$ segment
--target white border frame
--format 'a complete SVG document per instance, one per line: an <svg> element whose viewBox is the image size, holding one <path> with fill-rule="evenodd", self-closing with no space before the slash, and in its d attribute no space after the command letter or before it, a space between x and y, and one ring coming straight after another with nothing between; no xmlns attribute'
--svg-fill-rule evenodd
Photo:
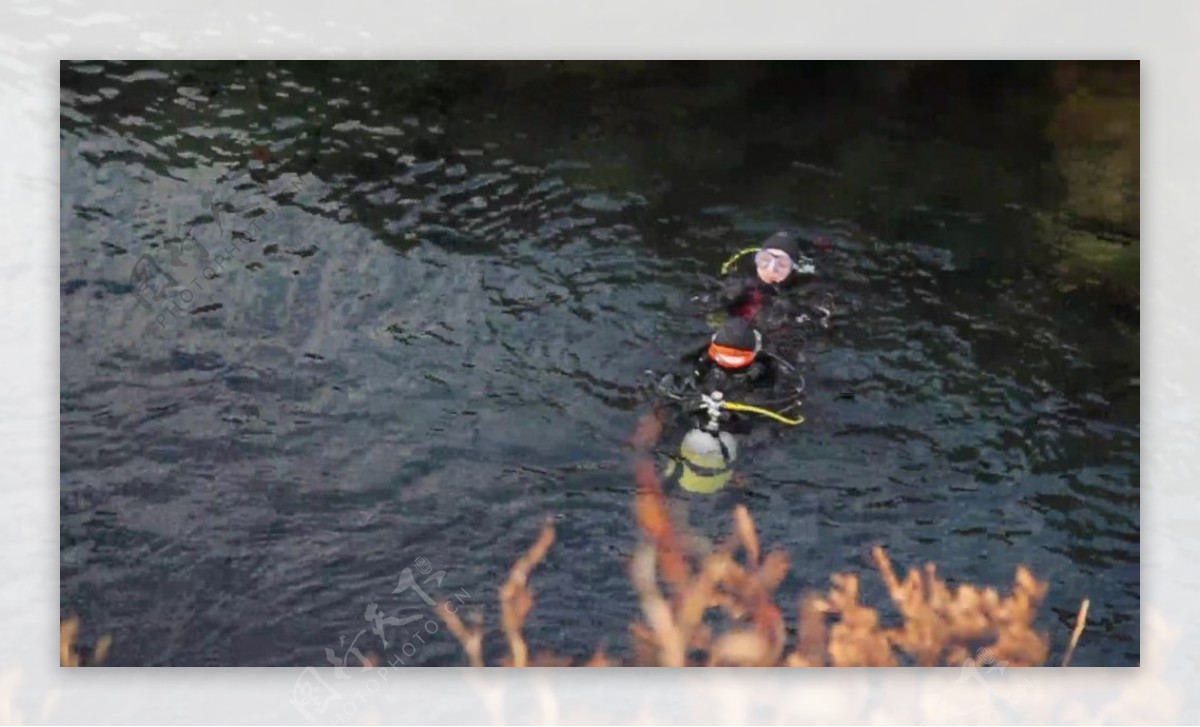
<svg viewBox="0 0 1200 727"><path fill-rule="evenodd" d="M612 670L404 670L346 722L454 723L505 722L623 723L872 722L1174 722L1199 720L1196 620L1191 608L1200 595L1200 488L1198 325L1189 315L1200 308L1199 245L1200 106L1194 73L1200 69L1200 3L1036 0L790 3L697 0L560 2L457 0L410 4L213 2L192 5L132 0L117 3L28 0L0 8L1 189L8 210L0 220L1 345L0 458L6 469L0 495L6 557L0 559L0 721L303 723L288 703L299 670L63 670L52 660L58 610L58 137L58 59L75 57L610 58L1138 58L1143 67L1143 370L1143 666L1139 668L1024 672L1032 688L1007 675L984 683L957 683L958 671Z"/></svg>

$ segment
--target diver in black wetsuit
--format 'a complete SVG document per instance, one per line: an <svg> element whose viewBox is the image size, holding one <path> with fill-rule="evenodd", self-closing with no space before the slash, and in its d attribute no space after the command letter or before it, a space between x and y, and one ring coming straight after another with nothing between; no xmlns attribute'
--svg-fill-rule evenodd
<svg viewBox="0 0 1200 727"><path fill-rule="evenodd" d="M705 346L688 354L685 358L693 364L693 380L702 392L722 391L728 395L739 394L744 390L770 388L776 377L775 363L763 350L762 335L747 321L739 317L729 318Z"/></svg>
<svg viewBox="0 0 1200 727"><path fill-rule="evenodd" d="M797 386L788 380L792 367L764 349L763 335L743 319L735 317L727 320L703 347L687 353L682 361L692 366L691 374L683 384L683 388L692 392L696 397L707 396L719 391L725 401L754 406L765 406L773 409L779 404L795 405L803 385ZM752 419L727 409L721 415L722 428L735 433L747 433ZM703 426L708 419L702 417L696 425Z"/></svg>
<svg viewBox="0 0 1200 727"><path fill-rule="evenodd" d="M791 325L812 323L820 327L826 327L832 314L831 306L824 301L816 304L802 300L799 290L803 280L814 274L815 270L812 260L801 254L799 239L793 234L781 231L772 235L759 246L742 250L729 259L722 267L722 275L732 275L712 300L718 304L726 317L755 321L766 330L776 330ZM740 262L753 252L753 275Z"/></svg>
<svg viewBox="0 0 1200 727"><path fill-rule="evenodd" d="M706 345L687 354L682 361L691 365L692 371L679 392L669 395L689 402L690 406L685 411L690 429L681 442L679 453L671 455L664 471L666 481L690 492L711 493L723 488L730 479L738 448L734 435L750 434L754 418L766 415L791 426L803 420L764 408L775 403L763 401L785 383L780 366L764 349L762 335L743 319L734 317L727 320ZM799 389L793 389L788 397L791 406L798 403ZM691 398L679 393L690 392Z"/></svg>

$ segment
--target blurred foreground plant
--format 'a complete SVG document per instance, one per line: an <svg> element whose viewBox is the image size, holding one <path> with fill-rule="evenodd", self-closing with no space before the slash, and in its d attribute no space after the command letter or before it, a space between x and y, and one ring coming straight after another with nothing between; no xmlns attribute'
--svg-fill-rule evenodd
<svg viewBox="0 0 1200 727"><path fill-rule="evenodd" d="M950 589L930 563L923 570L911 569L901 580L882 546L872 550L876 566L902 621L896 626L884 626L877 610L860 602L859 576L852 574L833 574L828 592L807 594L799 600L796 639L790 641L782 612L773 595L789 569L789 557L778 549L763 555L753 519L743 505L734 509L732 534L705 553L693 547L673 521L650 451L662 431L656 414L644 415L632 440L635 450L634 470L637 486L635 513L643 538L630 560L630 578L640 598L643 619L632 623L633 665L692 666L814 666L983 665L1036 666L1046 662L1049 638L1032 627L1038 608L1047 593L1047 584L1035 578L1024 566L1018 566L1011 591L1002 597L995 589L963 584ZM516 562L500 592L501 618L510 653L499 665L570 666L571 661L544 652L531 659L521 629L535 601L527 583L532 569L544 558L554 539L553 522L547 521L532 548ZM448 608L436 609L463 646L472 665L484 666L482 621L467 625ZM1067 665L1084 624L1088 605L1084 600L1063 664ZM583 666L621 666L599 649Z"/></svg>
<svg viewBox="0 0 1200 727"><path fill-rule="evenodd" d="M79 621L77 617L71 616L60 622L60 666L69 667L92 666L101 664L105 659L111 645L111 637L107 634L100 637L89 653L82 652L76 643L79 631Z"/></svg>

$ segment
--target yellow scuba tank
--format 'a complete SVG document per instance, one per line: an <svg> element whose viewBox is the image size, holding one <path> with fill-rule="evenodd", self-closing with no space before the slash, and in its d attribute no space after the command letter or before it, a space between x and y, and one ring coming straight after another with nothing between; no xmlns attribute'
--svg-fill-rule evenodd
<svg viewBox="0 0 1200 727"><path fill-rule="evenodd" d="M733 465L737 455L737 444L735 438L727 432L711 432L692 428L682 440L678 457L671 460L664 474L669 481L676 481L682 489L693 493L708 494L721 490L733 476Z"/></svg>

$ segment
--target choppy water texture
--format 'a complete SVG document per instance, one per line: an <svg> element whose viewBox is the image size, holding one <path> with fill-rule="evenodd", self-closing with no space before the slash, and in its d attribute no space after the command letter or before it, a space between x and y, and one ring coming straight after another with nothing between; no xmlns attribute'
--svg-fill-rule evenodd
<svg viewBox="0 0 1200 727"><path fill-rule="evenodd" d="M689 65L671 82L540 67L70 63L63 66L61 133L61 608L115 638L110 664L326 665L326 652L404 654L409 664L460 664L462 656L445 629L415 641L424 619L387 627L386 650L364 617L371 605L402 622L429 612L416 591L393 594L404 568L446 572L426 592L488 607L490 654L500 655L495 591L546 515L557 516L559 539L532 579L538 595L527 633L533 646L583 658L604 638L610 653L628 654L627 624L638 612L624 569L635 538L625 442L649 399L645 370L665 371L707 331L692 298L713 289L720 260L779 228L825 237L829 249L814 251L823 284L839 303L833 329L805 345L806 424L762 438L741 463L748 489L690 501L692 520L717 535L734 501L746 501L767 543L787 549L795 563L781 594L789 599L838 571L869 569L868 547L882 542L901 566L934 560L947 578L1006 587L1021 562L1052 585L1041 623L1061 650L1082 597L1091 597L1091 622L1073 661L1079 665L1136 665L1139 653L1139 395L1137 311L1096 289L1064 291L1055 273L1055 253L1034 222L1061 201L1047 144L1009 130L980 99L964 101L963 132L864 98L842 75L784 90ZM130 272L143 254L180 280L179 311L135 298ZM184 237L189 230L210 255L207 267ZM876 579L867 578L867 599L887 600Z"/></svg>

